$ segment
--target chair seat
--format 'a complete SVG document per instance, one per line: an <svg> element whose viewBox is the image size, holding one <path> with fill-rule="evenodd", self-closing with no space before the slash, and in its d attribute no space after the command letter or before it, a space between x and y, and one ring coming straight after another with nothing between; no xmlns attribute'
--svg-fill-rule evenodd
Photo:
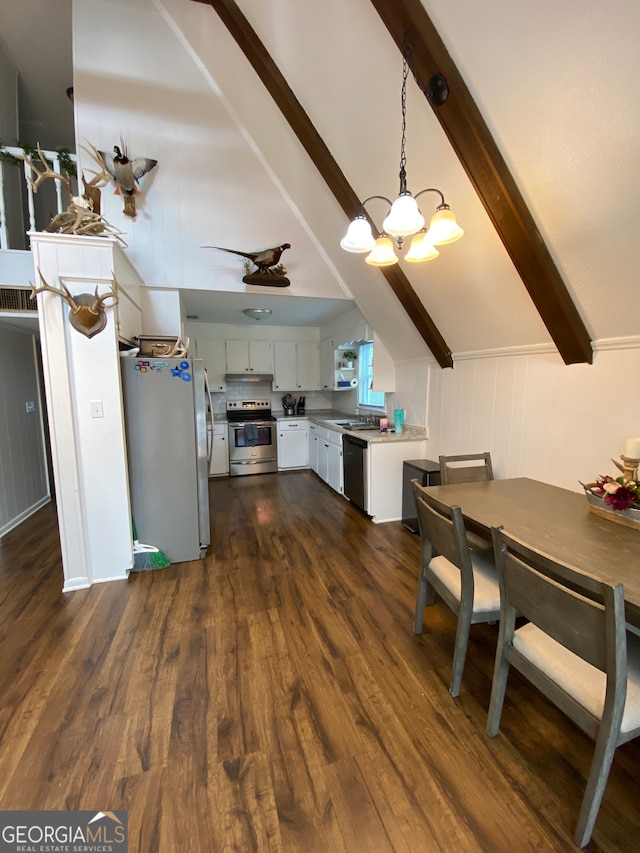
<svg viewBox="0 0 640 853"><path fill-rule="evenodd" d="M474 594L473 609L474 613L479 613L500 610L500 589L495 566L493 549L486 549L481 551L471 551L470 555L474 574ZM461 597L461 574L459 569L443 556L436 556L431 561L429 565L432 572L459 601Z"/></svg>
<svg viewBox="0 0 640 853"><path fill-rule="evenodd" d="M602 719L606 682L605 674L560 644L532 623L527 623L515 631L513 641L513 648L534 665L543 670L555 683L587 709L597 719ZM627 667L628 681L626 702L620 731L624 734L640 728L640 638L633 634L627 633Z"/></svg>

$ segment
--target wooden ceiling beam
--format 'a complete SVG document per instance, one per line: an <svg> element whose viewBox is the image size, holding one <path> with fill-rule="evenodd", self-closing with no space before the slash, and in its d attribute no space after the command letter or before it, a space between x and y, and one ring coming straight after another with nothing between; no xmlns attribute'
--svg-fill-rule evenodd
<svg viewBox="0 0 640 853"><path fill-rule="evenodd" d="M593 357L590 336L521 193L473 98L439 34L420 0L370 0L401 52L410 51L410 62L418 85L425 95L492 221L531 298L565 363L592 363ZM442 76L448 87L448 97L441 106L430 93L430 80Z"/></svg>
<svg viewBox="0 0 640 853"><path fill-rule="evenodd" d="M195 0L214 9L252 66L349 219L353 219L360 210L360 200L277 66L234 0ZM395 265L380 270L438 363L442 367L453 367L453 359L450 349L402 270Z"/></svg>

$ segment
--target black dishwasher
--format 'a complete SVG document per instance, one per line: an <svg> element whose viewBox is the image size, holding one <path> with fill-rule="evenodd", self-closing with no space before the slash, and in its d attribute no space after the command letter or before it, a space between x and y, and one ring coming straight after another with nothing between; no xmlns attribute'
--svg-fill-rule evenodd
<svg viewBox="0 0 640 853"><path fill-rule="evenodd" d="M368 509L367 500L367 459L368 441L347 434L343 434L344 496L366 513Z"/></svg>

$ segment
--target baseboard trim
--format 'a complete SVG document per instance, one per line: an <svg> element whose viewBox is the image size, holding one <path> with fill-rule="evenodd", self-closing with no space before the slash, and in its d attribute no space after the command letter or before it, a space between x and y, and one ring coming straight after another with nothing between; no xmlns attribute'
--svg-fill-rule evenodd
<svg viewBox="0 0 640 853"><path fill-rule="evenodd" d="M0 528L0 539L9 532L17 527L28 518L44 506L51 501L51 496L47 495L29 508L21 513L9 522Z"/></svg>

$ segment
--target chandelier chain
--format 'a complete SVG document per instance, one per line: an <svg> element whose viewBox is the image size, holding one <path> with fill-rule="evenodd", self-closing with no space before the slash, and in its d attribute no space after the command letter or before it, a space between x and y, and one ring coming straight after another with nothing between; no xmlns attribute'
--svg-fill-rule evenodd
<svg viewBox="0 0 640 853"><path fill-rule="evenodd" d="M408 73L408 65L406 60L403 56L403 72L401 94L402 133L401 138L400 167L399 175L400 179L400 194L406 193L406 155L405 151L406 139L406 84Z"/></svg>

